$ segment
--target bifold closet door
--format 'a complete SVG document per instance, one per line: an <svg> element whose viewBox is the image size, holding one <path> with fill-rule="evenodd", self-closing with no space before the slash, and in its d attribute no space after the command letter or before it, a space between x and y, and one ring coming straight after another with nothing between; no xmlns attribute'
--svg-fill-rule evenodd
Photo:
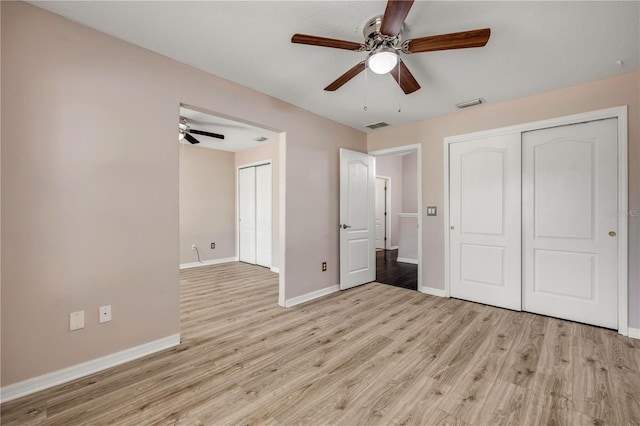
<svg viewBox="0 0 640 426"><path fill-rule="evenodd" d="M256 183L256 263L261 266L271 267L272 259L272 181L271 164L268 164L255 167Z"/></svg>
<svg viewBox="0 0 640 426"><path fill-rule="evenodd" d="M454 143L450 145L450 202L449 206L450 234L450 296L515 310L521 310L521 170L520 133Z"/></svg>
<svg viewBox="0 0 640 426"><path fill-rule="evenodd" d="M557 127L523 133L522 139L523 145L524 271L524 309L528 311L616 329L618 316L617 271L618 219L615 213L618 205L617 162L617 119L608 119L573 125Z"/></svg>
<svg viewBox="0 0 640 426"><path fill-rule="evenodd" d="M248 263L256 264L256 167L239 168L238 175L239 228L239 261Z"/></svg>

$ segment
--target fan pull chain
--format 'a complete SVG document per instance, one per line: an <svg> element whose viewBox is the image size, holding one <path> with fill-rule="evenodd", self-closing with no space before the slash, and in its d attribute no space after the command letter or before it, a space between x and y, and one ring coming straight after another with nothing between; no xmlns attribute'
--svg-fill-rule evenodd
<svg viewBox="0 0 640 426"><path fill-rule="evenodd" d="M401 74L402 70L401 63L401 59L399 59L398 62L398 86L400 90L400 91L397 92L398 96L398 113L402 112L401 111L401 102L402 96L400 92L401 90L402 92L402 88L400 84L401 80Z"/></svg>
<svg viewBox="0 0 640 426"><path fill-rule="evenodd" d="M368 75L367 71L368 67L365 61L365 67L364 71L365 75L365 82L364 105L363 110L366 111L367 111L367 100L368 82L367 75Z"/></svg>

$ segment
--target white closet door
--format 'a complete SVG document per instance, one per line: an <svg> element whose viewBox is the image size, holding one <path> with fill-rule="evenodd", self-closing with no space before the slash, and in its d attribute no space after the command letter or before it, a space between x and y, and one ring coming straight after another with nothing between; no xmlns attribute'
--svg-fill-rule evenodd
<svg viewBox="0 0 640 426"><path fill-rule="evenodd" d="M271 267L272 257L272 174L271 170L272 168L270 164L255 167L256 179L256 263L261 266Z"/></svg>
<svg viewBox="0 0 640 426"><path fill-rule="evenodd" d="M523 133L524 172L523 176L524 236L524 308L528 311L611 328L617 328L617 217L614 213L617 207L617 119L608 119Z"/></svg>
<svg viewBox="0 0 640 426"><path fill-rule="evenodd" d="M256 167L248 167L247 168L239 169L238 173L239 215L239 261L255 264L256 262Z"/></svg>
<svg viewBox="0 0 640 426"><path fill-rule="evenodd" d="M450 288L451 296L515 310L521 310L521 148L520 134L516 133L450 144L450 254Z"/></svg>

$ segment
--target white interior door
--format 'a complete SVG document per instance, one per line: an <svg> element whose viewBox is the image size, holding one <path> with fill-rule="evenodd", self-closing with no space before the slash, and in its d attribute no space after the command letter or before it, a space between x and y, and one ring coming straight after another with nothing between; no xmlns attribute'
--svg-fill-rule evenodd
<svg viewBox="0 0 640 426"><path fill-rule="evenodd" d="M516 133L450 144L450 257L450 288L451 296L515 310L521 310L521 175L520 134Z"/></svg>
<svg viewBox="0 0 640 426"><path fill-rule="evenodd" d="M375 199L375 161L373 156L345 149L340 149L340 289L346 289L375 280L375 221L374 217Z"/></svg>
<svg viewBox="0 0 640 426"><path fill-rule="evenodd" d="M384 178L380 178L376 177L375 202L375 245L376 249L385 249L386 235L386 202L387 180Z"/></svg>
<svg viewBox="0 0 640 426"><path fill-rule="evenodd" d="M238 175L239 231L239 261L255 264L256 262L256 173L256 167L239 168Z"/></svg>
<svg viewBox="0 0 640 426"><path fill-rule="evenodd" d="M528 311L611 328L617 328L617 234L618 218L614 213L617 207L617 118L527 132L523 134L523 197L525 232L524 237L524 309Z"/></svg>
<svg viewBox="0 0 640 426"><path fill-rule="evenodd" d="M255 167L256 179L256 264L270 268L272 261L272 179L271 164L266 164Z"/></svg>

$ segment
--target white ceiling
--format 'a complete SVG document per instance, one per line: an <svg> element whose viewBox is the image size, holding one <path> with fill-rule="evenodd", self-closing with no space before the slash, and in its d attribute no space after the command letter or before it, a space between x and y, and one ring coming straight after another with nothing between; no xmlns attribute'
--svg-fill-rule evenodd
<svg viewBox="0 0 640 426"><path fill-rule="evenodd" d="M46 1L33 4L122 39L364 131L364 125L380 121L396 125L454 112L456 103L479 97L493 103L637 70L640 62L640 1L567 1L502 2L416 1L407 17L404 39L488 27L493 32L486 47L481 48L402 55L422 88L413 94L404 95L390 75L379 76L369 72L360 74L336 92L325 92L323 88L366 56L366 52L355 52L289 43L291 36L296 32L362 42L362 27L367 20L384 12L386 1L197 1L127 2L105 1L68 2Z"/></svg>
<svg viewBox="0 0 640 426"><path fill-rule="evenodd" d="M271 143L277 142L279 136L277 133L248 124L225 118L211 115L197 110L181 107L180 110L180 116L187 118L187 123L191 129L200 130L224 135L225 139L220 139L202 135L192 134L200 143L195 146L227 151L236 152L255 147ZM259 137L266 137L267 140L260 142L254 140ZM185 138L180 142L187 145L191 145ZM176 121L176 138L178 134L178 125Z"/></svg>

